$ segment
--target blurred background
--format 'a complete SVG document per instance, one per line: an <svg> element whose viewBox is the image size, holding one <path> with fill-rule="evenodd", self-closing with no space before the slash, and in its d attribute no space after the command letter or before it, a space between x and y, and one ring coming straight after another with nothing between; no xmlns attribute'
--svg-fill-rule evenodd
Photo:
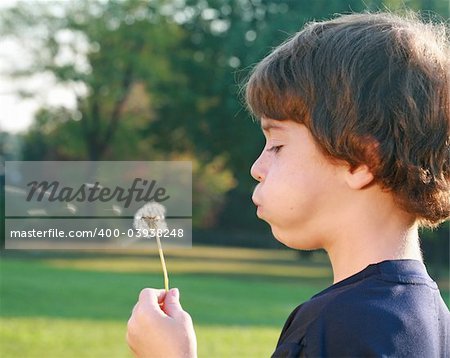
<svg viewBox="0 0 450 358"><path fill-rule="evenodd" d="M249 173L251 165L263 147L264 140L258 125L246 111L242 94L242 85L252 66L288 37L300 29L306 21L327 19L335 14L373 10L418 10L426 19L449 22L450 0L350 0L200 0L98 1L94 0L60 1L4 1L0 1L0 165L6 160L50 161L89 160L117 161L188 160L193 162L193 249L168 251L166 259L172 286L180 287L183 306L193 315L199 342L199 355L207 357L258 357L271 355L286 317L297 305L332 283L332 274L324 252L299 252L287 250L273 239L268 225L258 220L250 198L255 183ZM125 340L126 323L141 287L162 287L162 276L157 252L120 251L58 252L2 250L0 266L0 354L4 357L130 357ZM449 306L449 222L434 230L421 232L424 255L430 274L439 284L444 299ZM0 213L4 217L3 189L4 175L0 169L1 198Z"/></svg>

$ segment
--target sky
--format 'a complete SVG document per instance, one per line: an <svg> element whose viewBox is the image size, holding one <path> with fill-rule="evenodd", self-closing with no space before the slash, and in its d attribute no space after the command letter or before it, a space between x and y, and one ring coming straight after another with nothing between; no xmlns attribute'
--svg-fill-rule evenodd
<svg viewBox="0 0 450 358"><path fill-rule="evenodd" d="M31 125L35 113L41 106L46 105L57 106L62 105L71 108L75 107L75 96L68 90L55 85L51 77L47 75L36 76L32 78L27 78L20 80L11 79L7 74L8 70L17 66L25 65L27 57L26 54L19 44L11 40L2 38L0 42L0 132L4 131L12 133L24 132ZM16 93L21 89L25 89L28 91L39 94L35 98L23 99ZM0 11L16 4L19 0L0 0Z"/></svg>

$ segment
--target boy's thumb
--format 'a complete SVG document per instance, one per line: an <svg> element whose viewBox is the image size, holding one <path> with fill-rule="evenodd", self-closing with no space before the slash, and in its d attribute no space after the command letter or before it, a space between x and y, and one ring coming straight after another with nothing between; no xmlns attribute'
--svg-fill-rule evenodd
<svg viewBox="0 0 450 358"><path fill-rule="evenodd" d="M183 310L180 303L179 298L179 291L177 288L173 288L168 291L165 298L164 303L164 310L167 315L171 317L176 318L182 314L183 314Z"/></svg>

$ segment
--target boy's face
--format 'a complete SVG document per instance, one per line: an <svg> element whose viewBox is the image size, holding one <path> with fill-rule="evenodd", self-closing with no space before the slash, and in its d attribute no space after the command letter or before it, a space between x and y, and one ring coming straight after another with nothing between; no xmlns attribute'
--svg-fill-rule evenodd
<svg viewBox="0 0 450 358"><path fill-rule="evenodd" d="M266 144L261 154L251 168L251 175L259 182L254 191L252 199L257 207L257 216L270 224L273 234L279 241L292 248L305 249L322 248L333 231L330 226L336 219L338 204L343 198L345 184L342 173L345 169L328 161L317 147L308 129L303 125L289 120L283 121L272 120L263 118L261 124L266 140Z"/></svg>

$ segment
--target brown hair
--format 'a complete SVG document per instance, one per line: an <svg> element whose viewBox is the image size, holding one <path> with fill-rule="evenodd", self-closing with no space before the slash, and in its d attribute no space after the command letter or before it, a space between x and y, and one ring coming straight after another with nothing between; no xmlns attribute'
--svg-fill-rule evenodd
<svg viewBox="0 0 450 358"><path fill-rule="evenodd" d="M302 31L277 48L254 68L246 87L246 99L250 109L256 116L280 120L292 120L306 125L320 148L328 157L348 162L353 168L361 164L369 165L377 183L385 189L392 191L399 207L415 216L421 225L432 227L447 219L450 213L450 53L444 26L420 22L413 14L406 17L383 13L344 15L329 21L308 23Z"/></svg>

